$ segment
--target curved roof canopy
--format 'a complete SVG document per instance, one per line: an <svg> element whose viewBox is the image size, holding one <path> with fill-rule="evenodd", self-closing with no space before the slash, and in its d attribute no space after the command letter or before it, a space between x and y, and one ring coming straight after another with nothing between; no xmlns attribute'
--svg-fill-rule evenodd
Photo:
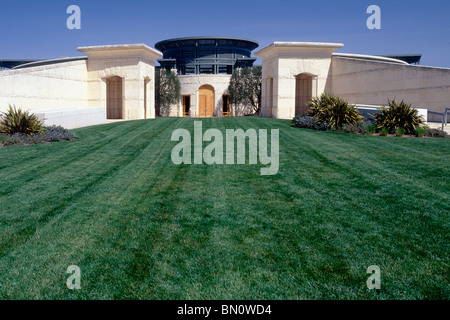
<svg viewBox="0 0 450 320"><path fill-rule="evenodd" d="M158 61L163 69L176 69L180 75L207 74L232 74L235 67L252 66L256 59L251 57L251 52L260 45L256 42L251 40L241 38L219 37L191 37L187 38L179 38L166 40L156 43L155 48L163 53L164 57Z"/></svg>
<svg viewBox="0 0 450 320"><path fill-rule="evenodd" d="M11 69L24 64L31 63L38 61L40 60L35 60L25 59L23 60L1 60L0 63L0 69L4 68L7 69Z"/></svg>
<svg viewBox="0 0 450 320"><path fill-rule="evenodd" d="M246 49L251 51L255 49L259 46L259 43L255 41L243 38L227 37L215 37L203 36L201 37L191 37L177 38L161 41L155 44L156 49L162 52L169 49L188 47L211 46L217 46L238 47Z"/></svg>

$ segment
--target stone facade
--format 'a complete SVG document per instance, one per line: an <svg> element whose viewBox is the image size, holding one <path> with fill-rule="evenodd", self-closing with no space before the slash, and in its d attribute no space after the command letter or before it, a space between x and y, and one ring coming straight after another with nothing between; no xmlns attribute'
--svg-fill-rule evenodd
<svg viewBox="0 0 450 320"><path fill-rule="evenodd" d="M254 54L261 57L263 61L262 72L262 116L284 119L291 119L295 116L296 110L296 105L297 77L303 74L311 77L311 97L319 95L324 91L330 71L332 53L343 46L343 44L327 43L306 43L284 42L276 42Z"/></svg>
<svg viewBox="0 0 450 320"><path fill-rule="evenodd" d="M443 113L450 105L450 69L410 65L398 60L380 57L333 53L344 44L333 43L275 42L255 53L262 58L262 116L284 119L291 119L296 115L305 111L306 101L325 92L340 96L353 104L376 105L386 104L388 99L404 100L417 108ZM87 56L36 62L12 70L0 71L0 111L5 111L10 104L39 114L43 117L62 122L70 128L83 125L102 123L109 117L110 105L117 107L116 118L128 120L155 118L155 60L161 57L162 53L143 44L127 45L101 46L78 48ZM251 107L234 106L230 103L229 114L223 114L223 102L227 99L230 74L196 74L180 76L182 98L179 104L172 106L169 116L178 117L186 116L197 117L205 116L207 107L201 115L200 100L205 98L204 88L208 88L208 117L241 116L252 112ZM188 113L184 108L189 102ZM74 112L80 114L76 118Z"/></svg>
<svg viewBox="0 0 450 320"><path fill-rule="evenodd" d="M129 120L155 118L154 98L155 70L155 60L163 55L159 52L143 44L125 45L82 47L77 49L88 56L72 60L76 61L65 62L64 59L40 62L19 69L0 71L0 111L5 111L11 105L49 116L53 119L64 119L64 125L71 128L80 124L89 124L104 123L106 118L101 119L98 108L107 109L107 82L112 76L122 79L121 119ZM73 125L67 120L74 111L87 118L73 117ZM92 119L97 119L96 123L92 123ZM84 109L94 109L89 111Z"/></svg>
<svg viewBox="0 0 450 320"><path fill-rule="evenodd" d="M87 108L88 104L87 88L87 64L86 60L81 60L77 61L65 62L22 69L1 71L0 74L0 111L5 111L10 104L25 109L30 109L35 111L59 108L75 108L73 109Z"/></svg>
<svg viewBox="0 0 450 320"><path fill-rule="evenodd" d="M120 77L123 81L123 87L122 91L123 97L123 119L130 120L153 118L155 117L154 99L154 92L155 78L154 66L155 59L163 55L159 52L143 44L127 45L84 47L77 49L88 56L87 69L88 94L89 98L88 105L91 107L107 105L107 79L113 77Z"/></svg>
<svg viewBox="0 0 450 320"><path fill-rule="evenodd" d="M179 76L181 88L181 98L180 103L171 107L170 114L171 117L183 117L183 97L188 96L190 97L190 117L199 117L199 91L202 86L211 86L214 90L214 117L223 117L223 97L228 95L228 87L231 79L231 75L227 75L183 75ZM235 106L230 104L230 116L243 116L252 112L252 108L249 106Z"/></svg>
<svg viewBox="0 0 450 320"><path fill-rule="evenodd" d="M307 99L302 99L318 96L324 92L336 95L347 100L352 104L371 105L379 106L387 103L388 99L404 100L418 109L425 109L436 112L444 113L446 108L450 108L450 69L411 65L399 60L381 57L333 53L336 49L342 48L343 44L324 43L276 42L255 53L263 59L262 113L263 117L271 117L285 119L290 119L306 110L301 108Z"/></svg>
<svg viewBox="0 0 450 320"><path fill-rule="evenodd" d="M360 59L337 55L332 57L331 75L328 81L326 90L347 100L353 104L370 104L374 105L387 104L387 99L400 101L404 99L408 103L412 103L414 107L426 109L437 112L444 112L444 108L450 108L450 69L427 67L421 66Z"/></svg>

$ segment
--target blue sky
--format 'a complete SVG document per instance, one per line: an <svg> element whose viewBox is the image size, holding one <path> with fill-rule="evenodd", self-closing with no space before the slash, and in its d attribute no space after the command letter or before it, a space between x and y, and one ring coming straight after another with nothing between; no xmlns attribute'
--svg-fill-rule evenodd
<svg viewBox="0 0 450 320"><path fill-rule="evenodd" d="M450 0L413 1L397 0L337 0L333 1L317 0L306 1L296 0L226 0L172 0L168 1L136 0L70 0L44 0L40 1L22 0L2 1L0 24L0 59L53 58L83 55L75 49L80 46L111 44L144 43L152 47L158 41L176 37L197 36L227 36L248 38L259 42L261 48L275 41L339 42L346 45L338 52L366 54L423 54L422 64L450 68ZM73 4L78 5L82 12L81 30L67 30L66 21L69 16L66 12L67 7ZM381 30L370 30L366 27L367 7L373 4L381 8Z"/></svg>

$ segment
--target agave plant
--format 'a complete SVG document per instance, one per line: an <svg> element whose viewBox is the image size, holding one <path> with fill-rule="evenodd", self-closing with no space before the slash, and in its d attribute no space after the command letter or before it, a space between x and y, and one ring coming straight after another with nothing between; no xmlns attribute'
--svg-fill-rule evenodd
<svg viewBox="0 0 450 320"><path fill-rule="evenodd" d="M16 133L20 133L30 135L42 132L42 128L43 124L35 114L30 114L29 111L23 111L19 108L14 107L10 105L8 111L1 114L0 119L0 131L9 135L12 135Z"/></svg>
<svg viewBox="0 0 450 320"><path fill-rule="evenodd" d="M317 97L308 102L309 111L309 115L317 118L319 122L327 123L334 128L341 128L345 125L354 125L363 120L363 118L355 106L351 105L346 101L338 97L324 93L319 97Z"/></svg>
<svg viewBox="0 0 450 320"><path fill-rule="evenodd" d="M375 115L375 118L378 128L387 128L391 134L395 133L396 129L400 128L404 129L406 134L415 134L416 128L423 125L424 121L423 117L419 115L418 110L414 108L409 104L405 103L403 100L399 103L394 100L392 101L388 100L388 106L383 106L379 109L381 112Z"/></svg>

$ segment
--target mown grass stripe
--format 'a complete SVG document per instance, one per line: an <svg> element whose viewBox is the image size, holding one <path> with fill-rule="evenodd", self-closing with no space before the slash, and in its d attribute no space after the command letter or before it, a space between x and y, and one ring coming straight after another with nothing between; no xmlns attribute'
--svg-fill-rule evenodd
<svg viewBox="0 0 450 320"><path fill-rule="evenodd" d="M291 127L289 121L246 117L222 119L161 119L114 124L114 131L108 125L77 130L79 141L65 145L33 146L18 150L27 156L16 162L13 170L27 169L28 164L38 164L44 148L47 157L59 156L67 165L46 174L30 171L33 179L0 199L4 211L0 211L0 226L4 240L30 225L36 230L11 246L0 259L0 298L87 299L387 299L442 298L448 295L449 195L445 192L450 183L445 164L449 157L448 141L441 139L389 139L305 130ZM202 121L204 129L280 129L280 170L277 176L260 176L261 165L174 165L170 159L171 148L177 143L170 141L171 132L177 128L187 128L192 134L194 121ZM367 265L380 264L383 274L383 290L377 293L369 292L365 286ZM75 263L83 269L82 290L76 292L65 289L65 267ZM93 152L77 159L76 149ZM34 223L51 212L55 212L39 224ZM103 139L104 147L97 149L97 139ZM64 148L68 150L66 158L61 158ZM0 151L0 156L7 162L9 158ZM10 188L16 181L4 185Z"/></svg>

